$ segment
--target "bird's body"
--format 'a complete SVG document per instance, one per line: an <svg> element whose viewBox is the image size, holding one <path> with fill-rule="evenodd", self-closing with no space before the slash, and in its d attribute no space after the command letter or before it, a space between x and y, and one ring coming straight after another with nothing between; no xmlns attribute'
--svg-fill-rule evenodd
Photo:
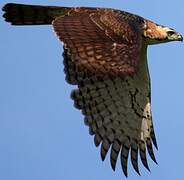
<svg viewBox="0 0 184 180"><path fill-rule="evenodd" d="M162 26L156 24L139 16L126 12L112 9L98 8L90 8L84 7L78 8L43 6L37 6L14 4L7 4L3 9L5 12L4 16L6 20L14 25L31 25L52 24L57 35L64 44L64 54L63 52L66 78L67 82L73 85L77 85L77 89L73 90L71 96L74 101L75 107L81 110L85 117L85 123L89 126L90 134L94 136L95 146L101 145L101 157L104 160L108 150L110 149L111 166L114 170L119 152L121 152L121 159L122 169L127 177L127 163L129 151L133 168L139 173L138 164L138 151L140 151L140 157L145 167L149 170L146 158L146 148L152 159L156 162L153 151L152 143L157 147L155 135L153 127L151 111L151 97L150 80L147 62L147 45L178 40L182 40L182 36L172 29Z"/></svg>

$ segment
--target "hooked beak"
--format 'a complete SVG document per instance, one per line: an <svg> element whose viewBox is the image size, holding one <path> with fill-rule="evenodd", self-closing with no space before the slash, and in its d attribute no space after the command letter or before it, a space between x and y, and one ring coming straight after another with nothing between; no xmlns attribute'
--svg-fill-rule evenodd
<svg viewBox="0 0 184 180"><path fill-rule="evenodd" d="M180 33L173 31L169 31L167 32L168 36L168 40L175 41L183 41L183 37Z"/></svg>
<svg viewBox="0 0 184 180"><path fill-rule="evenodd" d="M182 41L183 43L183 36L180 34L178 34L178 41Z"/></svg>

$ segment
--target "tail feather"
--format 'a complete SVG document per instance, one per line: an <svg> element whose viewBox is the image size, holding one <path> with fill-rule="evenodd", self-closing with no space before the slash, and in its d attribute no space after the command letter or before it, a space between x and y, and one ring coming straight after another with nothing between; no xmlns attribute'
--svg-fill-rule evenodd
<svg viewBox="0 0 184 180"><path fill-rule="evenodd" d="M3 16L5 19L5 21L9 22L13 25L38 25L51 24L52 22L56 17L64 15L68 13L71 9L71 8L64 7L48 6L31 5L17 4L13 3L9 3L5 5L2 10L5 12Z"/></svg>

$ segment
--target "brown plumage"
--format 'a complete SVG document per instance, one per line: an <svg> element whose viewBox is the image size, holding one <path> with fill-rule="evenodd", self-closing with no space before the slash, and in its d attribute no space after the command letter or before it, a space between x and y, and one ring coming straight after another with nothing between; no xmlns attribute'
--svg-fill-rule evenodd
<svg viewBox="0 0 184 180"><path fill-rule="evenodd" d="M110 150L110 160L113 171L115 169L118 156L120 156L123 173L127 176L127 164L129 155L135 171L139 174L138 161L138 152L144 166L149 170L146 154L146 148L153 161L157 164L153 151L152 143L157 149L157 144L153 127L151 111L150 80L147 63L147 45L172 41L182 40L182 36L170 28L164 27L136 15L118 10L101 8L75 8L47 6L40 6L13 4L8 4L3 7L5 20L9 22L13 25L27 25L52 24L55 31L58 37L64 44L64 51L63 55L65 68L66 80L69 83L78 87L71 94L75 107L81 110L85 118L85 124L89 126L90 134L94 136L94 142L96 146L101 146L101 157L103 161Z"/></svg>

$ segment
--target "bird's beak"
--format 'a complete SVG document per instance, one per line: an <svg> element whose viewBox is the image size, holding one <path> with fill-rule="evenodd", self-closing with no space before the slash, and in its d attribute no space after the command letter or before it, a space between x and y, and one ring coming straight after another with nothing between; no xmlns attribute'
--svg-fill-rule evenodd
<svg viewBox="0 0 184 180"><path fill-rule="evenodd" d="M168 39L172 41L183 41L183 36L179 33L177 32L175 32L170 35L168 35Z"/></svg>
<svg viewBox="0 0 184 180"><path fill-rule="evenodd" d="M182 35L178 33L178 41L182 41L183 43L183 36Z"/></svg>

